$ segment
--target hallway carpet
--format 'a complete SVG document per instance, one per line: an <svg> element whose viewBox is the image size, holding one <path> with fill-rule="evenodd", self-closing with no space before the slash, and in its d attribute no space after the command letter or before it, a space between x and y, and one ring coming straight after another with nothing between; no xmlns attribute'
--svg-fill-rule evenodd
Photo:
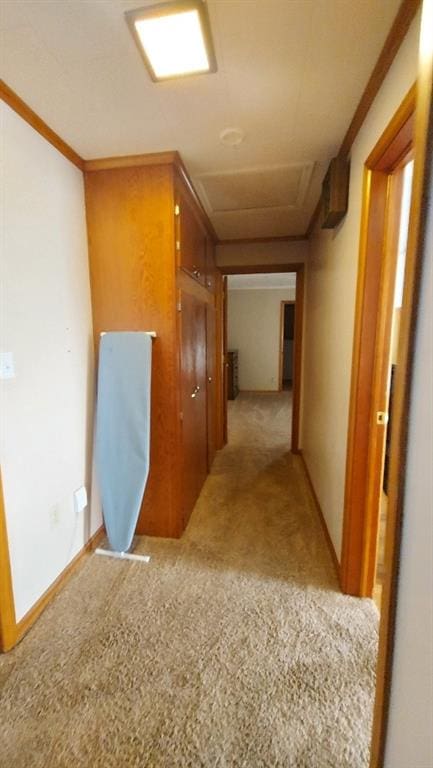
<svg viewBox="0 0 433 768"><path fill-rule="evenodd" d="M0 660L0 766L10 768L252 768L367 768L377 640L377 612L372 602L339 595L333 567L298 457L288 454L289 394L241 395L230 407L230 441L217 458L182 540L144 539L137 548L153 555L150 565L90 556L20 645Z"/></svg>

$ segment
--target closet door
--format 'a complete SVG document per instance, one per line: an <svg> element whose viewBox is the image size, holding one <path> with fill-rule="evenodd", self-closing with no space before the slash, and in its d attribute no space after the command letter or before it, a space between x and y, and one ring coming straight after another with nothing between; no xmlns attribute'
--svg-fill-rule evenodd
<svg viewBox="0 0 433 768"><path fill-rule="evenodd" d="M187 193L183 190L179 190L177 195L179 212L177 216L177 231L176 235L179 258L178 264L183 269L192 277L203 285L206 285L206 233L195 209Z"/></svg>
<svg viewBox="0 0 433 768"><path fill-rule="evenodd" d="M208 468L210 471L216 452L216 311L213 305L208 304L206 307L206 333L207 341L206 352L207 382L206 386L207 390L207 446Z"/></svg>
<svg viewBox="0 0 433 768"><path fill-rule="evenodd" d="M207 474L207 409L206 386L206 305L192 294L181 291L180 333L182 431L182 490L184 525L186 525Z"/></svg>

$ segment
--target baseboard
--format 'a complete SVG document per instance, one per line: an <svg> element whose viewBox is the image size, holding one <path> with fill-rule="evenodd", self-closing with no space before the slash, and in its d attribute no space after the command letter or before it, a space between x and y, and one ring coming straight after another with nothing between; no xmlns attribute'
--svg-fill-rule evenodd
<svg viewBox="0 0 433 768"><path fill-rule="evenodd" d="M4 650L11 650L24 636L33 625L54 597L62 588L85 556L95 549L105 535L105 531L102 525L91 537L83 547L32 607L16 625L14 643Z"/></svg>
<svg viewBox="0 0 433 768"><path fill-rule="evenodd" d="M309 488L312 495L321 525L333 563L337 577L338 582L341 589L341 575L340 564L331 538L329 532L323 512L313 485L309 471L302 450L298 450L295 454L299 455Z"/></svg>

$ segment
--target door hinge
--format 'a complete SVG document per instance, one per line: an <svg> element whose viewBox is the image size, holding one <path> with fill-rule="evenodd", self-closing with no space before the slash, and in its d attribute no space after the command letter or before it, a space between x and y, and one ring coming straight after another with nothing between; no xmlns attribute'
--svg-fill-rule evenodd
<svg viewBox="0 0 433 768"><path fill-rule="evenodd" d="M377 425L387 425L389 420L389 415L387 412L383 411L378 411L376 415L376 421Z"/></svg>
<svg viewBox="0 0 433 768"><path fill-rule="evenodd" d="M179 414L180 421L183 422L183 413L182 410Z"/></svg>
<svg viewBox="0 0 433 768"><path fill-rule="evenodd" d="M176 251L180 251L180 241L178 240L176 240Z"/></svg>
<svg viewBox="0 0 433 768"><path fill-rule="evenodd" d="M177 311L180 312L182 311L182 305L180 299L177 303L176 308L177 306Z"/></svg>
<svg viewBox="0 0 433 768"><path fill-rule="evenodd" d="M180 212L180 206L177 204L176 203L174 210L174 212L175 216L179 216Z"/></svg>

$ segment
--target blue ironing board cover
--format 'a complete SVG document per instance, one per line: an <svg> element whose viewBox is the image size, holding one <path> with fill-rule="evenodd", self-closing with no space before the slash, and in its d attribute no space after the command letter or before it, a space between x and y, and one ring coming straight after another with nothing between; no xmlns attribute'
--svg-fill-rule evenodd
<svg viewBox="0 0 433 768"><path fill-rule="evenodd" d="M150 448L150 414L151 390L152 337L144 332L107 332L101 336L100 344L97 401L95 458L102 503L105 527L111 548L118 552L126 552L131 545L149 472Z"/></svg>

